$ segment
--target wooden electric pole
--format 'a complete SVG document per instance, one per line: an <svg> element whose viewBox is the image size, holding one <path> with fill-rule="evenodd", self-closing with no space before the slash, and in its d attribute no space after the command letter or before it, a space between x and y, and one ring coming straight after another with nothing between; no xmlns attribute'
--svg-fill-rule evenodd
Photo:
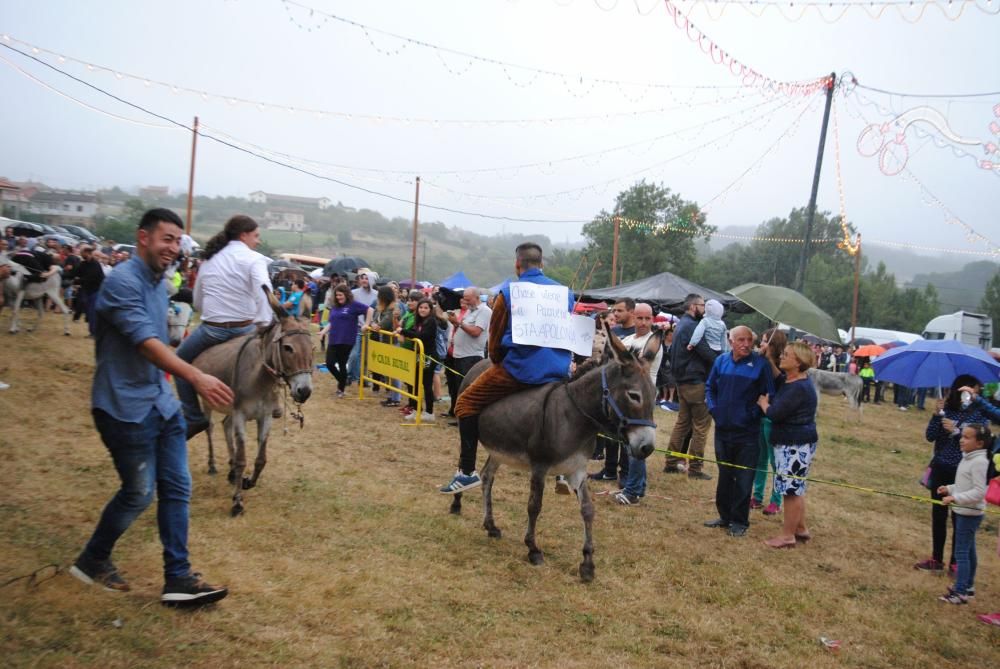
<svg viewBox="0 0 1000 669"><path fill-rule="evenodd" d="M611 272L611 286L615 286L617 277L617 264L619 243L620 223L620 216L614 216L613 250Z"/></svg>
<svg viewBox="0 0 1000 669"><path fill-rule="evenodd" d="M419 199L420 185L420 178L418 175L415 181L416 185L415 192L415 202L413 224L413 236L411 262L411 289L416 286L416 262L417 254L418 232Z"/></svg>
<svg viewBox="0 0 1000 669"><path fill-rule="evenodd" d="M851 347L855 342L855 333L857 321L857 317L859 297L860 274L861 252L861 236L859 232L856 236L855 252L854 256L855 262L855 266L854 285L852 307L850 342Z"/></svg>
<svg viewBox="0 0 1000 669"><path fill-rule="evenodd" d="M187 201L186 224L186 234L190 236L192 228L193 190L195 172L197 140L198 134L199 120L197 116L194 117L192 132L192 142L190 168L189 175L189 185Z"/></svg>
<svg viewBox="0 0 1000 669"><path fill-rule="evenodd" d="M835 87L835 73L831 73L827 83L825 109L821 129L818 152L815 167L810 199L808 204L806 226L803 244L800 255L798 270L796 276L796 284L795 289L802 293L804 283L808 254L815 214L817 197L826 138L830 115L833 94Z"/></svg>

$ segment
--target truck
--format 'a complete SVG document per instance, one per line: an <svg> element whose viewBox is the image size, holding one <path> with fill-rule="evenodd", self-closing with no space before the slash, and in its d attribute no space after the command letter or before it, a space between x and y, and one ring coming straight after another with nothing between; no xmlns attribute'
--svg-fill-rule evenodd
<svg viewBox="0 0 1000 669"><path fill-rule="evenodd" d="M958 311L951 314L940 315L928 322L924 329L923 338L929 340L940 340L953 339L989 351L992 346L992 319L987 315L964 311Z"/></svg>

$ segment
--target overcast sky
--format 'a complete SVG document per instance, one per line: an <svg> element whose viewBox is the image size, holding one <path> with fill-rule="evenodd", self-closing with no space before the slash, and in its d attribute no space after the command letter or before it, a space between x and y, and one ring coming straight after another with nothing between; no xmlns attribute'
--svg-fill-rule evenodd
<svg viewBox="0 0 1000 669"><path fill-rule="evenodd" d="M787 96L744 85L678 28L660 0L300 0L316 12L279 0L70 1L6 0L0 4L0 43L23 50L43 49L35 56L125 100L187 124L197 114L210 132L288 156L280 159L341 181L402 199L395 201L269 163L202 138L199 143L195 193L244 196L255 190L330 198L393 216L413 217L413 176L422 175L421 204L522 219L582 221L613 205L615 195L641 177L661 183L706 207L709 221L717 226L752 225L807 204L823 110L822 95ZM847 214L867 240L985 251L942 207L1000 246L1000 172L979 168L986 142L1000 143L989 124L1000 121L1000 96L955 99L895 97L859 90L835 97ZM704 6L680 3L696 26L734 57L776 80L808 80L849 71L870 87L924 94L1000 91L1000 18L969 5L956 21L931 6L917 23L906 22L892 7L877 21L855 8L830 25L811 10L796 22L771 11L758 18L733 5L719 18L706 15ZM7 49L0 49L1 176L72 188L159 185L186 192L191 134L113 100ZM962 145L946 139L927 122L917 122L901 138L909 152L906 175L886 176L875 159L860 155L856 146L865 126L926 105L940 114ZM580 222L518 223L422 208L421 220L438 220L486 233L540 230L558 241L579 239ZM820 209L840 210L832 123L818 198ZM384 36L377 29L486 58L568 74L558 77L478 61ZM277 105L282 109L188 93L184 88ZM668 88L593 82L593 78L672 85ZM80 102L68 99L12 68L12 64ZM369 31L323 16L321 11L364 24ZM73 58L118 71L89 70ZM498 118L522 123L484 123Z"/></svg>

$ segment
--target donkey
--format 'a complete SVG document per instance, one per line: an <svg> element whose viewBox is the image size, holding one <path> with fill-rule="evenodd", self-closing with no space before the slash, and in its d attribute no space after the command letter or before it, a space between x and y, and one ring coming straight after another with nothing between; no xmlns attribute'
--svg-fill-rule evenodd
<svg viewBox="0 0 1000 669"><path fill-rule="evenodd" d="M303 403L312 395L313 345L308 323L290 316L268 290L264 289L276 317L271 324L257 331L212 347L198 356L192 363L203 371L228 382L235 395L232 408L224 411L223 427L230 459L229 482L234 486L231 516L243 514L244 508L242 491L255 487L266 464L266 445L273 417L281 408L278 399L279 384L287 384L294 402ZM245 479L246 459L246 425L248 420L256 420L258 449L252 476ZM212 435L212 407L204 407L209 423L207 434L209 449L209 473L216 473Z"/></svg>
<svg viewBox="0 0 1000 669"><path fill-rule="evenodd" d="M834 372L810 368L807 374L812 381L817 392L836 396L842 395L846 397L851 408L857 410L860 416L862 412L862 405L860 400L863 382L859 376L840 372Z"/></svg>
<svg viewBox="0 0 1000 669"><path fill-rule="evenodd" d="M587 483L586 467L592 454L595 436L601 431L619 435L627 441L629 453L633 458L644 459L654 451L656 427L652 419L656 391L649 378L649 366L662 344L662 337L655 334L639 357L628 350L615 335L609 333L603 363L584 362L571 380L522 391L488 406L480 416L480 438L489 455L481 473L484 502L483 527L493 539L502 535L493 518L492 489L496 473L502 463L531 471L527 530L524 541L529 550L528 559L533 565L543 564L543 554L535 542L535 526L541 510L545 479L548 474L563 474L579 499L584 526L583 562L579 566L580 577L585 583L594 579L592 528L594 507ZM464 380L459 393L491 364L488 359L476 364ZM461 493L454 495L451 513L461 513Z"/></svg>
<svg viewBox="0 0 1000 669"><path fill-rule="evenodd" d="M187 333L187 329L193 314L193 310L190 304L170 300L168 307L167 321L168 323L168 338L171 346L176 347L181 344Z"/></svg>
<svg viewBox="0 0 1000 669"><path fill-rule="evenodd" d="M11 323L9 333L16 334L19 330L19 316L22 303L25 299L34 300L38 313L38 319L34 327L28 330L32 331L39 326L45 310L44 297L48 296L58 307L62 312L64 321L64 335L70 336L70 311L61 298L61 274L57 272L41 282L27 282L28 269L17 263L11 263L11 274L4 283L5 302L13 305Z"/></svg>

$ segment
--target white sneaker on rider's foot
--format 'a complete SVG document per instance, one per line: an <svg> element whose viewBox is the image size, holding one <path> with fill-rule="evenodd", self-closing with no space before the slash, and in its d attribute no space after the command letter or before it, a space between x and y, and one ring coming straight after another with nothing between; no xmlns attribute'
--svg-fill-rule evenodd
<svg viewBox="0 0 1000 669"><path fill-rule="evenodd" d="M10 385L1 381L0 382L0 390L5 390L10 388Z"/></svg>

